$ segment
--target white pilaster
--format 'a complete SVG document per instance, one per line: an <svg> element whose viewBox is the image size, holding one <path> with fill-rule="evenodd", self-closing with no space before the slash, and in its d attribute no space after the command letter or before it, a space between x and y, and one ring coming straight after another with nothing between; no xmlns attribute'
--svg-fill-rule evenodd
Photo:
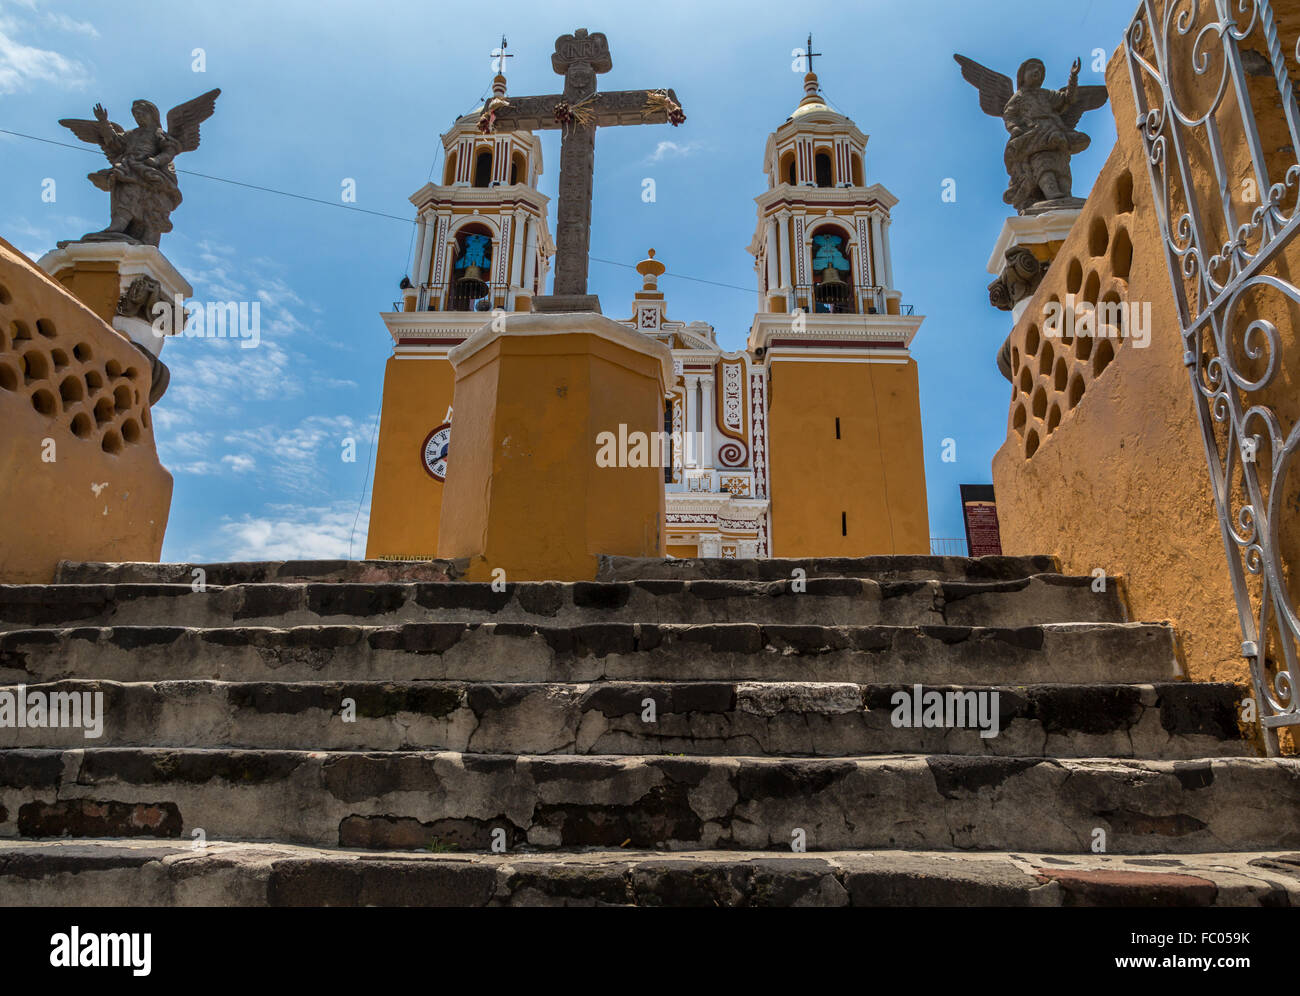
<svg viewBox="0 0 1300 996"><path fill-rule="evenodd" d="M430 220L427 215L421 215L421 229L418 270L414 282L418 285L432 282L430 274L431 268L431 258L434 242L430 228Z"/></svg>
<svg viewBox="0 0 1300 996"><path fill-rule="evenodd" d="M521 285L530 296L539 293L539 288L533 284L533 277L536 267L537 241L538 237L536 220L530 216L525 230L526 240L523 275Z"/></svg>
<svg viewBox="0 0 1300 996"><path fill-rule="evenodd" d="M714 389L713 377L700 377L701 393L701 466L710 467L714 466L713 445L713 428L716 421L714 410L713 387Z"/></svg>
<svg viewBox="0 0 1300 996"><path fill-rule="evenodd" d="M774 291L780 286L777 228L777 219L771 215L768 219L766 242L767 284L766 290L769 294ZM765 303L762 310L766 310Z"/></svg>
<svg viewBox="0 0 1300 996"><path fill-rule="evenodd" d="M424 248L428 239L428 218L423 212L417 216L416 225L416 242L412 265L412 282L418 287L428 280L427 272L421 271L420 263L424 255Z"/></svg>
<svg viewBox="0 0 1300 996"><path fill-rule="evenodd" d="M892 256L889 239L890 219L886 218L882 222L882 241L883 257L887 284L891 289L895 289L894 279L892 269Z"/></svg>
<svg viewBox="0 0 1300 996"><path fill-rule="evenodd" d="M886 270L883 264L883 252L880 219L879 215L874 213L871 217L871 229L873 256L876 264L873 273L875 283L889 289L890 285L888 279Z"/></svg>
<svg viewBox="0 0 1300 996"><path fill-rule="evenodd" d="M790 213L782 209L777 215L779 280L779 288L784 291L791 289L790 264L791 256L790 252L789 225Z"/></svg>
<svg viewBox="0 0 1300 996"><path fill-rule="evenodd" d="M696 414L698 375L688 375L683 378L684 390L684 433L685 451L684 467L693 468L701 465L697 446L695 442L699 428Z"/></svg>
<svg viewBox="0 0 1300 996"><path fill-rule="evenodd" d="M522 210L515 210L514 215L514 222L512 228L512 255L510 269L507 282L511 287L518 287L522 285L521 273L522 253L524 238L524 226L526 215Z"/></svg>

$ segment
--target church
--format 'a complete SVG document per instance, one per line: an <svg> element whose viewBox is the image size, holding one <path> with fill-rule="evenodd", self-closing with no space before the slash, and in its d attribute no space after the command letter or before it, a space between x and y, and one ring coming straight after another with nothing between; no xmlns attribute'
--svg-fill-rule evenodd
<svg viewBox="0 0 1300 996"><path fill-rule="evenodd" d="M663 456L662 552L681 559L929 554L929 529L916 363L908 349L924 318L902 304L890 260L890 212L898 201L882 184L867 182L866 134L823 100L814 71L804 76L802 99L768 137L762 158L767 187L756 196L755 228L751 241L757 304L744 349L725 350L707 320L675 317L660 281L670 262L651 249L636 268L641 280L617 322L671 349L673 380L663 397L663 430L672 441ZM506 78L497 74L489 103L461 117L441 139L446 158L440 181L427 183L411 196L417 223L413 271L402 284L401 309L381 314L394 346L387 362L366 557L381 560L423 560L438 556L445 482L456 473L454 372L448 355L497 315L528 313L545 290L556 247L548 221L548 197L537 189L543 166L541 140L531 131L491 131L492 109L509 104Z"/></svg>

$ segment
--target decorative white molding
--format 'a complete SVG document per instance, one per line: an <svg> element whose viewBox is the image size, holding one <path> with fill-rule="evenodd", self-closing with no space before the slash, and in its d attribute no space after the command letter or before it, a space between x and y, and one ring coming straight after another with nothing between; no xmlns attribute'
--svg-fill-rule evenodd
<svg viewBox="0 0 1300 996"><path fill-rule="evenodd" d="M760 313L755 316L748 339L748 349L767 348L770 339L775 338L816 341L821 340L843 340L896 342L901 340L907 348L924 320L924 316L841 314L802 314L803 330L793 330L794 314Z"/></svg>
<svg viewBox="0 0 1300 996"><path fill-rule="evenodd" d="M1065 240L1082 210L1077 208L1055 210L1036 215L1012 216L1005 219L986 267L987 272L995 276L1000 275L1005 264L1005 251L1017 245L1033 245Z"/></svg>

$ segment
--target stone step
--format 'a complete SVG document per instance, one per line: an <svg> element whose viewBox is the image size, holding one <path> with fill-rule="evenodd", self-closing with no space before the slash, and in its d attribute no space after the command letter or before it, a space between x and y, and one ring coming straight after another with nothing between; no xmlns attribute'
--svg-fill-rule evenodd
<svg viewBox="0 0 1300 996"><path fill-rule="evenodd" d="M1105 592L1093 592L1091 578L1047 574L1007 581L985 582L913 581L883 583L861 578L814 578L806 581L806 592L792 592L790 583L719 580L580 583L541 582L513 584L495 592L489 584L464 582L244 584L194 590L190 584L91 584L0 586L0 630L71 625L151 625L162 621L181 626L214 627L236 624L289 626L352 622L524 622L563 625L603 622L687 623L754 622L799 625L973 625L1014 627L1056 622L1127 622L1118 584L1108 583Z"/></svg>
<svg viewBox="0 0 1300 996"><path fill-rule="evenodd" d="M99 840L0 841L0 905L11 907L62 906L600 906L713 907L854 906L859 907L976 906L1294 906L1300 904L1300 855L1279 851L1133 857L1089 853L1066 856L1039 853L902 851L801 853L688 851L670 853L618 849L581 852L480 854L375 852L211 839L199 850L190 842Z"/></svg>
<svg viewBox="0 0 1300 996"><path fill-rule="evenodd" d="M597 581L633 581L639 579L789 581L800 568L808 578L845 577L869 578L878 581L1003 581L1059 572L1059 560L1049 556L976 558L917 556L880 556L857 558L695 559L654 559L601 556ZM207 563L107 563L62 561L58 566L54 582L64 584L176 583L191 585L197 568L208 585L302 581L367 583L458 580L464 576L465 563L451 560L407 561L372 561L323 560Z"/></svg>
<svg viewBox="0 0 1300 996"><path fill-rule="evenodd" d="M62 561L57 565L54 584L123 584L128 583L192 585L200 575L207 585L218 586L257 583L341 582L371 584L390 582L453 581L463 576L465 563L449 560L403 561L299 560L295 561L229 562L187 564L177 563L127 562L110 563ZM1046 559L1051 565L1042 572L1052 572L1058 569L1052 558L1025 558L1035 562Z"/></svg>
<svg viewBox="0 0 1300 996"><path fill-rule="evenodd" d="M856 558L666 559L601 556L596 581L677 580L708 580L789 581L799 569L809 578L867 578L880 582L936 580L981 582L1018 580L1037 574L1057 574L1060 569L1059 561L1053 556L1006 557L996 556L974 558L960 557L887 555Z"/></svg>
<svg viewBox="0 0 1300 996"><path fill-rule="evenodd" d="M1010 756L1191 758L1254 754L1237 725L1235 708L1247 691L1231 684L965 686L930 687L841 683L673 682L528 683L404 682L243 682L187 681L150 682L74 681L0 688L0 723L40 706L42 725L51 702L64 714L75 703L75 725L0 726L0 747L208 747L372 751L435 750L493 754L845 756L896 752ZM898 705L900 693L906 701L935 699L940 706L928 719L918 710Z"/></svg>
<svg viewBox="0 0 1300 996"><path fill-rule="evenodd" d="M335 752L99 748L82 750L0 750L0 837L150 836L188 839L196 829L209 839L247 839L374 849L409 849L450 845L486 853L496 838L509 850L628 846L644 849L786 850L801 842L809 851L876 849L1044 851L1080 855L1101 844L1110 855L1300 848L1300 760L1292 758L1220 758L1190 761L1159 761L894 755L837 759L537 756L508 757L447 752Z"/></svg>
<svg viewBox="0 0 1300 996"><path fill-rule="evenodd" d="M1181 678L1172 627L1162 624L1057 624L1006 629L978 627L821 627L741 623L687 626L617 623L562 627L509 624L424 623L384 627L363 626L245 627L197 629L174 626L126 626L23 630L0 633L0 682L15 684L76 678L127 681L187 679L311 681L449 679L498 682L628 680L842 681L860 683L1000 684L1173 681Z"/></svg>

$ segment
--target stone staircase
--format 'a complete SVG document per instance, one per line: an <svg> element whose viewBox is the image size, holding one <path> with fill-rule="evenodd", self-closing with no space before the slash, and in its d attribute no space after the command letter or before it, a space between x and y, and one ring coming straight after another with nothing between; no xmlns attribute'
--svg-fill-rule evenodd
<svg viewBox="0 0 1300 996"><path fill-rule="evenodd" d="M640 561L606 558L597 583L487 585L459 581L454 563L304 562L196 565L62 564L55 584L0 588L0 904L641 904L646 905L1289 904L1300 899L1299 763L1260 757L1235 718L1245 688L1182 681L1175 633L1166 625L1128 622L1120 583L1061 576L1052 558L879 557L856 560ZM997 692L996 736L973 728L895 726L895 697L919 684L964 705ZM5 725L3 695L25 699L102 693L103 735L89 740L82 729Z"/></svg>

